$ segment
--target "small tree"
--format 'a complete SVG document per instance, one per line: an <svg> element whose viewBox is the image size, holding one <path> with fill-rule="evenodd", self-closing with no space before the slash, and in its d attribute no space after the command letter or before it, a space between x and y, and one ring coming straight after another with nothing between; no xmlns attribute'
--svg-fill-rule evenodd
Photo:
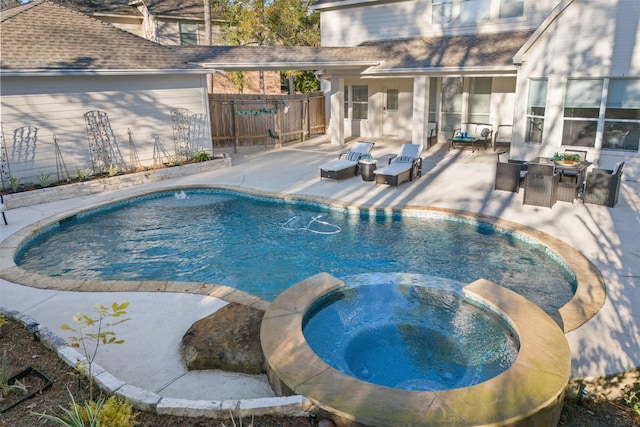
<svg viewBox="0 0 640 427"><path fill-rule="evenodd" d="M101 344L105 345L110 344L123 344L124 340L117 339L115 331L105 329L112 328L131 319L129 318L122 318L127 315L126 309L130 303L126 302L121 304L114 302L110 308L99 304L94 306L97 317L93 318L87 315L80 313L73 317L75 327L65 323L60 327L64 330L73 332L75 335L70 337L70 346L76 348L80 348L85 355L86 361L78 363L77 367L79 370L88 369L90 392L90 399L93 400L93 389L92 366ZM110 318L118 320L110 322L105 320Z"/></svg>

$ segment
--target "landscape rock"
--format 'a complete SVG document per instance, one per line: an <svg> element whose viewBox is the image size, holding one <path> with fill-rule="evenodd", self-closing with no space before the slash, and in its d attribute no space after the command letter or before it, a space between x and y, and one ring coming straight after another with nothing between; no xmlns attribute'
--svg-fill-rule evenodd
<svg viewBox="0 0 640 427"><path fill-rule="evenodd" d="M264 311L238 303L229 303L218 311L194 323L183 337L181 352L188 370L199 370L214 369L251 374L259 374L265 372L265 361L260 342L260 325L264 315Z"/></svg>

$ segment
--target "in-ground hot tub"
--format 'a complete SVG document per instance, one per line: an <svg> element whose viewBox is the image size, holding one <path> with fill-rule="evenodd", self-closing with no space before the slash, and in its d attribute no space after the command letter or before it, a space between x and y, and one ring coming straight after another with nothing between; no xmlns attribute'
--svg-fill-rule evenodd
<svg viewBox="0 0 640 427"><path fill-rule="evenodd" d="M365 273L344 278L346 286L329 293L318 300L304 316L303 331L306 341L315 353L334 369L362 380L378 385L408 390L432 391L465 387L483 382L498 375L511 366L517 357L519 345L509 324L497 313L480 306L462 294L460 283L449 279L420 274L396 273Z"/></svg>
<svg viewBox="0 0 640 427"><path fill-rule="evenodd" d="M344 287L344 282L324 273L311 277L286 290L271 305L265 314L261 331L261 341L267 362L269 379L276 393L280 395L300 394L308 398L339 425L356 424L375 426L422 425L499 425L512 426L528 423L532 425L556 425L559 419L564 393L570 374L570 351L562 330L544 311L515 293L485 280L479 280L464 287L464 296L476 305L501 316L509 325L520 344L516 358L506 370L491 378L475 384L458 388L442 388L438 390L416 390L390 387L372 383L334 368L311 349L303 333L304 318L324 296Z"/></svg>

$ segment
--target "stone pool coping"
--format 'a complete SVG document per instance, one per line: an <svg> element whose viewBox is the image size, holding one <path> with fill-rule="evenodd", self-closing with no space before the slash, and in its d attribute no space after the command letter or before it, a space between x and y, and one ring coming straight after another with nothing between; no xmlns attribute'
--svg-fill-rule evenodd
<svg viewBox="0 0 640 427"><path fill-rule="evenodd" d="M579 327L596 314L604 303L606 296L604 281L598 269L578 251L566 243L538 230L502 219L464 211L443 208L408 206L401 208L382 208L364 204L351 204L328 198L257 191L233 186L207 185L170 185L158 189L133 191L115 200L91 204L84 207L70 210L33 223L13 234L0 243L0 278L34 288L83 292L106 292L110 291L129 292L180 292L211 296L230 302L236 302L267 310L271 304L257 297L227 286L205 283L162 281L123 281L71 280L48 276L24 270L14 264L14 255L22 243L39 231L65 218L119 201L158 192L198 189L216 189L233 191L254 196L282 199L286 201L302 201L325 205L331 208L371 212L453 215L472 221L486 222L500 229L522 234L543 243L557 254L575 273L578 286L573 298L551 316L566 333ZM248 399L230 402L209 402L162 398L158 395L126 384L105 372L101 372L102 378L111 377L103 385L107 391L123 394L139 409L165 414L215 417L229 415L229 406L243 416L260 415L276 413L293 414L311 410L311 403L302 396L282 398ZM66 361L64 354L73 350L58 338L53 337L50 346ZM77 351L71 359L74 367Z"/></svg>
<svg viewBox="0 0 640 427"><path fill-rule="evenodd" d="M571 300L551 315L565 333L576 329L597 314L606 299L605 282L599 270L580 252L568 244L539 230L499 218L465 211L444 208L409 206L401 208L381 208L368 205L351 204L321 197L263 192L230 186L208 185L194 185L190 186L171 186L150 191L137 191L117 199L99 203L57 214L23 228L0 243L0 278L35 288L77 291L104 291L106 283L111 291L145 291L184 292L217 297L227 300L253 305L261 298L246 294L241 296L241 301L227 299L244 293L235 289L213 284L203 283L159 281L111 281L62 279L24 270L17 266L14 261L15 254L23 242L41 230L56 223L65 218L124 200L160 192L194 189L211 189L226 190L255 196L279 199L286 201L303 201L351 211L366 211L372 214L383 212L387 214L399 213L417 215L421 214L451 216L492 225L498 229L526 236L543 244L555 253L575 274L577 283L575 294ZM265 301L259 308L264 308Z"/></svg>
<svg viewBox="0 0 640 427"><path fill-rule="evenodd" d="M305 280L284 291L270 306L265 314L261 330L261 340L267 363L269 380L277 395L303 395L310 399L339 425L364 425L387 426L414 425L482 426L557 425L561 413L565 390L570 376L571 358L570 349L562 331L551 317L534 304L514 292L483 279L479 279L463 288L465 295L502 316L513 328L518 337L520 346L517 358L511 367L496 377L469 387L438 391L409 391L375 385L345 374L331 367L314 353L305 340L302 329L304 315L318 299L330 292L343 287L345 283L325 273L321 273Z"/></svg>

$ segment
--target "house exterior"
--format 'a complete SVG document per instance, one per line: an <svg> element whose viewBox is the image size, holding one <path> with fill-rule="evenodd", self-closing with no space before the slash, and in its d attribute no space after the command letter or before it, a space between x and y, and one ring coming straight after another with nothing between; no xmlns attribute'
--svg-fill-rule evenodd
<svg viewBox="0 0 640 427"><path fill-rule="evenodd" d="M311 7L321 13L321 46L366 46L380 49L379 63L356 74L327 69L319 72L330 108L332 141L338 145L350 137L392 136L426 144L430 121L438 124L438 142L445 142L462 123L490 123L495 131L501 125L512 125L511 158L531 159L578 147L588 151L588 160L608 169L619 161L626 161L625 172L627 179L637 179L640 174L640 3L636 0L320 0Z"/></svg>
<svg viewBox="0 0 640 427"><path fill-rule="evenodd" d="M34 183L39 176L54 175L61 170L61 162L73 179L77 172L92 167L99 147L91 144L85 112L103 110L110 125L110 150L117 154L114 167L150 166L176 154L172 110L183 110L199 121L199 134L192 136L193 150L212 150L206 75L216 70L206 71L176 55L172 48L151 42L48 0L38 0L3 11L1 19L1 47L0 70L2 74L2 96L0 102L2 129L2 175L4 188L9 175L25 184Z"/></svg>
<svg viewBox="0 0 640 427"><path fill-rule="evenodd" d="M59 4L79 11L96 19L109 23L114 26L160 44L169 45L199 45L222 44L223 40L222 27L224 20L216 15L212 10L212 37L210 41L205 40L205 35L203 15L203 0L103 0L99 1L85 0L54 0Z"/></svg>
<svg viewBox="0 0 640 427"><path fill-rule="evenodd" d="M54 0L58 3L116 27L157 43L170 46L224 45L224 20L216 10L212 10L212 19L211 40L205 39L203 0L197 0ZM241 92L228 76L223 74L213 74L213 93L236 93ZM269 71L264 74L264 93L269 94L281 94L280 71ZM259 75L257 71L246 72L246 82L242 93L260 93Z"/></svg>

